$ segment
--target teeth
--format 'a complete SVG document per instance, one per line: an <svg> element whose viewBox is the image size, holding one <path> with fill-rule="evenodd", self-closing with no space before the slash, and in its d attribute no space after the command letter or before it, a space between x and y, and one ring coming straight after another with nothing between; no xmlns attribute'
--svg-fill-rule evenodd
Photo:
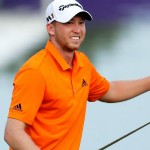
<svg viewBox="0 0 150 150"><path fill-rule="evenodd" d="M73 40L78 40L80 38L78 37L72 37Z"/></svg>

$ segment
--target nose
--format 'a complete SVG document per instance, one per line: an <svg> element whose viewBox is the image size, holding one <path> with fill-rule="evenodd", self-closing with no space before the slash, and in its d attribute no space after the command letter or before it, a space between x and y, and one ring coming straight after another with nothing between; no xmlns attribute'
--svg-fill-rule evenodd
<svg viewBox="0 0 150 150"><path fill-rule="evenodd" d="M78 33L81 31L81 25L78 23L74 23L73 28L73 32Z"/></svg>

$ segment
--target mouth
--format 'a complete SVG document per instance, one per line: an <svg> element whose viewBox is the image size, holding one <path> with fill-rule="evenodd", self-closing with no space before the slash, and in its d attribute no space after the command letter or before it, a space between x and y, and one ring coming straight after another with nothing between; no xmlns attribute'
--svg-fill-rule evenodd
<svg viewBox="0 0 150 150"><path fill-rule="evenodd" d="M78 36L72 36L71 39L74 40L79 40L81 38Z"/></svg>

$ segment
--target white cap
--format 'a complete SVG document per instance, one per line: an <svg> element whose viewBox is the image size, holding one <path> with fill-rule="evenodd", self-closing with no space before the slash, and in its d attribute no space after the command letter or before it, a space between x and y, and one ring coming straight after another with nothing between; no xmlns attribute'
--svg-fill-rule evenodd
<svg viewBox="0 0 150 150"><path fill-rule="evenodd" d="M81 13L83 17L87 20L91 21L92 19L92 17L90 13L84 10L81 4L75 0L55 0L51 2L48 6L46 10L46 19L47 23L50 23L54 21L57 21L61 23L65 23L69 21L76 15L79 13Z"/></svg>

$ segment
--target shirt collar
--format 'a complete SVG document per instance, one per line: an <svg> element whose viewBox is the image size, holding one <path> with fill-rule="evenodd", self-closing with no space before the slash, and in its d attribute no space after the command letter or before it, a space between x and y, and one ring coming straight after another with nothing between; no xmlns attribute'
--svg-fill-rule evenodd
<svg viewBox="0 0 150 150"><path fill-rule="evenodd" d="M52 44L50 40L48 40L47 45L46 43L45 49L48 50L59 64L63 70L71 69L70 68L70 67L62 56L58 51L56 47ZM84 66L83 61L81 56L80 58L80 53L76 51L75 50L73 61L73 65L74 65L79 68L79 67L83 67Z"/></svg>

